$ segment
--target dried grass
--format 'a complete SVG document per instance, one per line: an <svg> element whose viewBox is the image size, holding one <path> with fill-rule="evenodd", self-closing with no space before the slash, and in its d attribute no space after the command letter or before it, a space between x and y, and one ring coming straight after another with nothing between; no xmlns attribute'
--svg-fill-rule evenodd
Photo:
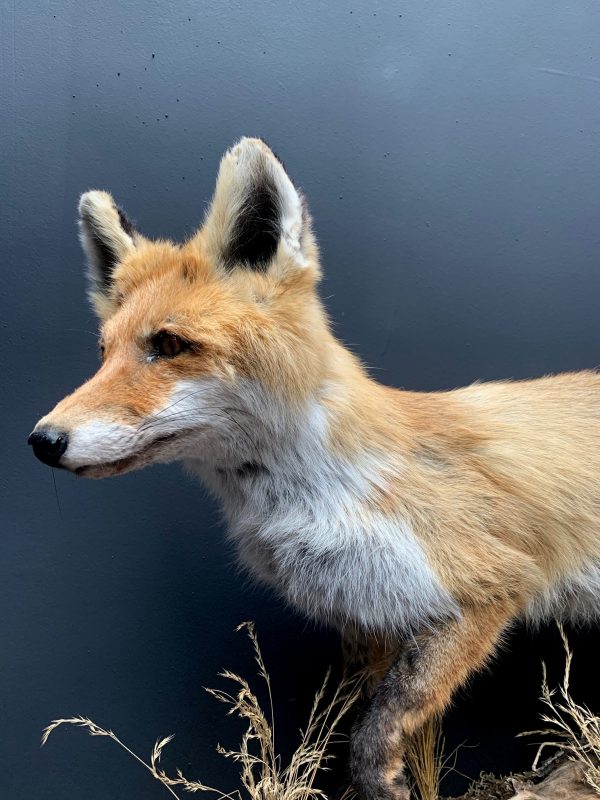
<svg viewBox="0 0 600 800"><path fill-rule="evenodd" d="M600 796L600 718L591 712L588 707L575 702L570 693L570 682L573 654L563 627L558 624L565 652L565 667L562 681L558 687L551 689L549 685L546 664L543 662L543 678L541 699L547 710L540 718L548 727L535 731L524 733L520 735L534 735L548 737L540 745L534 762L533 769L537 768L542 753L549 747L565 754L570 760L582 765L585 779L589 786Z"/></svg>
<svg viewBox="0 0 600 800"><path fill-rule="evenodd" d="M361 692L362 676L344 678L327 699L330 676L329 670L314 700L305 729L300 731L300 744L285 767L276 749L274 713L270 679L263 660L253 624L247 621L237 628L246 631L252 643L259 676L266 686L269 702L268 713L264 712L257 697L246 680L231 671L224 671L221 676L237 685L237 690L231 693L222 690L206 689L212 696L229 707L228 714L235 714L245 720L248 726L237 750L227 750L219 745L216 751L240 765L241 788L225 793L198 780L188 780L178 768L174 776L170 776L159 766L163 750L174 737L170 736L157 740L147 762L133 751L111 730L103 729L91 720L80 716L55 720L43 730L42 746L58 727L66 724L85 728L90 735L109 737L153 775L172 796L179 799L176 789L190 793L213 792L218 799L241 800L246 796L251 800L327 800L324 792L315 786L316 774L328 769L327 764L333 757L330 751L331 745L343 738L336 732L340 722L354 704ZM351 796L349 790L342 798Z"/></svg>
<svg viewBox="0 0 600 800"><path fill-rule="evenodd" d="M265 713L249 682L229 670L219 674L237 687L231 692L219 689L205 690L228 707L228 714L243 718L248 724L237 750L228 750L219 745L216 751L239 764L241 787L227 793L197 780L190 780L178 769L170 776L161 766L161 755L174 736L168 736L157 740L147 761L128 747L112 730L102 728L90 719L80 716L55 720L43 730L42 745L46 744L51 734L63 724L85 728L90 735L110 738L146 769L172 796L181 800L179 793L211 792L220 800L326 800L325 792L314 786L318 773L328 769L327 763L332 759L331 746L343 738L337 731L340 722L357 700L362 688L363 676L345 677L329 695L330 670L316 695L304 730L300 730L300 742L286 767L276 749L274 712L270 679L259 646L253 624L246 622L236 629L246 631L252 644L259 675L267 691L268 709ZM539 771L540 757L549 747L582 766L586 783L600 797L600 719L585 706L575 702L570 693L570 683L573 655L563 628L559 626L565 652L564 676L558 687L550 689L546 665L543 664L542 700L547 710L541 717L547 728L521 734L545 737L538 750L532 769ZM440 784L446 773L455 769L457 750L446 756L441 718L436 716L424 724L408 741L406 755L413 796L418 800L439 800ZM348 788L340 800L350 800L354 793Z"/></svg>
<svg viewBox="0 0 600 800"><path fill-rule="evenodd" d="M408 739L406 750L406 760L411 780L412 793L420 800L438 800L441 780L443 776L445 761L444 753L445 743L442 733L441 717L435 716L429 720Z"/></svg>
<svg viewBox="0 0 600 800"><path fill-rule="evenodd" d="M450 753L446 755L446 746L442 725L442 714L433 716L408 738L406 748L406 761L412 796L417 800L440 800L440 786L446 775L452 772L460 774L456 768L458 752L465 745L459 745Z"/></svg>

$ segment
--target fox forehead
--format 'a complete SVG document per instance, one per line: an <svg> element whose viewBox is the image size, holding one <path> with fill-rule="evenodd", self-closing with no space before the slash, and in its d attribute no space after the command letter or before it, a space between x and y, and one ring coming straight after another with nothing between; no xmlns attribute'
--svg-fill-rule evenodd
<svg viewBox="0 0 600 800"><path fill-rule="evenodd" d="M238 330L241 324L247 324L260 315L257 308L252 308L250 288L222 277L210 269L205 260L193 252L171 245L150 243L119 265L114 281L113 296L115 300L111 313L102 322L102 336L107 346L117 340L148 337L162 328L171 329L183 336L192 338L202 335L210 344L223 346Z"/></svg>
<svg viewBox="0 0 600 800"><path fill-rule="evenodd" d="M117 301L120 295L127 295L150 281L167 277L172 279L176 277L182 278L194 276L195 278L208 277L211 271L208 260L202 257L199 249L188 245L181 246L169 241L161 240L156 241L142 240L116 266L112 274L112 281Z"/></svg>

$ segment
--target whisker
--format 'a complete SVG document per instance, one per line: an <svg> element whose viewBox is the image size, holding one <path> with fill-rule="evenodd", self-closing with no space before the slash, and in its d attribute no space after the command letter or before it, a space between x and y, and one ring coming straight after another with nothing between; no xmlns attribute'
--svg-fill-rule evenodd
<svg viewBox="0 0 600 800"><path fill-rule="evenodd" d="M216 407L204 406L202 411L210 413L214 416L227 420L236 425L245 437L250 446L254 449L257 455L259 454L258 444L250 434L240 422L234 418L230 412L240 413L253 418L258 419L255 415L245 409L233 407ZM140 425L138 429L139 433L146 432L167 422L177 419L185 419L189 412L187 411L177 412L174 414L166 414L164 413L189 398L206 391L202 388L188 393L175 401L161 410L156 418L145 422Z"/></svg>
<svg viewBox="0 0 600 800"><path fill-rule="evenodd" d="M165 416L164 412L176 404L171 404L171 406L167 406L166 409L162 409L156 417L145 421L140 425L139 430L141 431L170 420L187 416L190 412L187 410L182 410ZM244 414L255 419L259 419L255 415L245 409L232 406L203 406L202 411L204 411L216 414L220 412L234 412Z"/></svg>
<svg viewBox="0 0 600 800"><path fill-rule="evenodd" d="M247 432L241 424L236 420L234 418L231 414L226 415L239 429L247 438L252 446L253 446L257 455L260 453L257 443L249 436Z"/></svg>
<svg viewBox="0 0 600 800"><path fill-rule="evenodd" d="M187 409L174 412L168 415L161 414L161 415L142 422L138 429L139 433L164 424L172 420L183 419L193 414ZM238 409L231 407L213 406L215 407L204 406L201 411L206 412L223 418L230 419L230 416L221 412L233 411L241 413L244 413L243 409ZM255 416L248 412L247 415L253 417Z"/></svg>
<svg viewBox="0 0 600 800"><path fill-rule="evenodd" d="M214 417L226 420L234 424L243 434L247 442L254 450L258 456L260 451L257 443L245 427L229 413L227 413L227 409L240 413L244 413L248 416L253 417L256 416L244 410L233 407L226 407L226 409L219 407L217 411L210 407L203 407L202 411ZM138 427L138 432L146 432L161 426L167 422L177 420L184 420L190 416L190 412L186 410L177 412L147 421Z"/></svg>
<svg viewBox="0 0 600 800"><path fill-rule="evenodd" d="M160 413L164 413L166 411L182 402L190 397L191 397L204 391L204 389L198 389L189 393L178 399L163 409L161 409Z"/></svg>
<svg viewBox="0 0 600 800"><path fill-rule="evenodd" d="M56 481L54 468L51 468L52 479L53 483L57 507L60 516L62 516L62 511L60 503L59 498Z"/></svg>

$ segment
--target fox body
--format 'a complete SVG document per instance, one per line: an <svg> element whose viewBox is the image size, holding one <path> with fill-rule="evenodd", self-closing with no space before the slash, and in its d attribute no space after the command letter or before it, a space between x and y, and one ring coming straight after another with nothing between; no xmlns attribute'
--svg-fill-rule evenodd
<svg viewBox="0 0 600 800"><path fill-rule="evenodd" d="M80 236L89 261L90 293L101 323L102 366L93 378L61 402L38 423L29 441L42 461L96 479L156 463L182 459L219 497L240 558L251 572L312 618L335 625L364 654L375 677L369 703L355 724L351 744L351 772L362 800L403 800L409 796L403 773L403 740L432 714L441 711L471 672L484 664L509 626L517 619L590 619L600 606L600 378L594 371L560 375L530 381L481 384L443 393L412 393L374 383L358 360L334 338L318 296L319 258L306 205L278 159L260 139L242 139L222 159L212 204L200 230L183 245L145 239L105 192L86 192L80 202Z"/></svg>

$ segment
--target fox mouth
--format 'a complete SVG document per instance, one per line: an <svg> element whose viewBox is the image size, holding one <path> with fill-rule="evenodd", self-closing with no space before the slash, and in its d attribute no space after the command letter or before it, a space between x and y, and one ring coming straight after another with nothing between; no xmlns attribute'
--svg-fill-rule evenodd
<svg viewBox="0 0 600 800"><path fill-rule="evenodd" d="M191 432L183 433L173 433L164 435L157 438L144 447L126 456L116 460L79 466L70 470L77 476L97 479L114 476L150 465L164 448L160 446L185 439Z"/></svg>

